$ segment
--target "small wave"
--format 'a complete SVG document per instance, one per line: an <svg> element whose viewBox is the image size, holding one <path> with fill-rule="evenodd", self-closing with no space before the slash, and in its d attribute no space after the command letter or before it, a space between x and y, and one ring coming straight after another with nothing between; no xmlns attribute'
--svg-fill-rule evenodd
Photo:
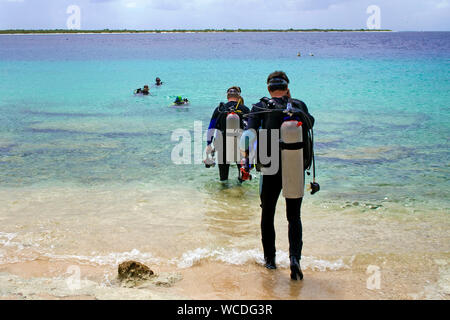
<svg viewBox="0 0 450 320"><path fill-rule="evenodd" d="M253 262L261 265L264 264L264 257L262 251L255 249L248 250L226 249L223 248L217 249L197 248L197 249L186 252L182 255L180 259L173 259L169 262L175 264L180 268L189 268L199 263L204 260L208 260L224 262L228 264L237 265L242 265ZM302 256L301 264L303 269L310 269L314 271L333 271L351 268L344 263L342 259L339 259L335 261L328 261L309 256ZM288 252L283 251L277 251L277 265L282 268L288 268L290 264Z"/></svg>
<svg viewBox="0 0 450 320"><path fill-rule="evenodd" d="M121 263L128 260L133 260L138 261L143 263L158 264L160 263L160 259L155 257L150 253L141 253L138 249L134 249L128 252L116 253L112 253L105 255L82 256L78 255L63 255L45 254L43 255L49 258L59 260L75 260L81 263L92 263L98 265L103 265L116 266Z"/></svg>
<svg viewBox="0 0 450 320"><path fill-rule="evenodd" d="M175 264L178 268L189 268L200 263L205 260L220 262L232 265L244 265L249 263L264 264L264 257L262 251L257 249L241 250L234 248L230 249L222 248L215 249L203 248L199 248L185 252L180 257L166 261L149 253L143 253L136 249L126 252L117 252L101 255L94 253L87 255L54 254L46 252L42 252L42 248L38 246L27 246L27 249L21 244L11 242L18 235L13 233L4 233L0 232L0 244L4 245L0 250L0 264L5 264L23 262L36 260L40 257L45 257L52 260L76 262L82 264L88 264L108 266L114 267L127 260L134 260L146 264L159 265L163 263ZM302 256L301 264L304 269L310 269L316 271L330 271L351 268L340 259L333 261L322 260L311 256ZM288 253L284 251L277 251L277 265L281 268L288 268L290 263ZM8 247L15 247L14 254L6 248Z"/></svg>
<svg viewBox="0 0 450 320"><path fill-rule="evenodd" d="M20 242L12 241L17 238L18 234L14 233L0 232L0 264L10 264L35 260L39 256L32 253L27 253L27 255L21 256L13 256L10 254L11 250L17 254L18 252L22 253L26 246Z"/></svg>
<svg viewBox="0 0 450 320"><path fill-rule="evenodd" d="M11 241L16 237L17 237L17 233L10 233L0 232L0 244L4 246L9 246L11 245Z"/></svg>
<svg viewBox="0 0 450 320"><path fill-rule="evenodd" d="M31 244L25 244L13 241L18 235L14 233L10 233L0 232L0 264L7 264L25 262L36 260L40 257L45 257L53 260L64 261L75 261L82 264L107 265L112 266L116 266L121 263L128 260L133 260L150 264L160 264L160 259L155 257L150 253L142 253L138 250L134 249L128 252L115 252L104 255L96 255L94 252L91 256L85 255L68 255L54 254L47 252L43 252L43 249L37 243Z"/></svg>

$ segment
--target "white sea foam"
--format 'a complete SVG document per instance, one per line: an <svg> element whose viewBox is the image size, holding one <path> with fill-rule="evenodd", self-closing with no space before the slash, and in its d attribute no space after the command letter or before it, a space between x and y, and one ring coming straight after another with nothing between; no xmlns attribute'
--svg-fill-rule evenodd
<svg viewBox="0 0 450 320"><path fill-rule="evenodd" d="M0 244L4 246L8 246L12 245L11 241L16 237L17 237L17 233L10 233L0 232Z"/></svg>
<svg viewBox="0 0 450 320"><path fill-rule="evenodd" d="M128 260L133 260L150 264L160 264L160 259L155 257L150 253L142 253L138 250L134 249L128 252L115 252L103 255L98 255L94 253L91 255L73 255L55 254L47 252L36 243L30 244L24 244L17 241L12 241L17 237L17 233L10 233L0 232L0 264L7 264L24 262L36 260L40 257L45 257L59 261L75 261L79 263L99 265L105 265L116 266L121 263Z"/></svg>
<svg viewBox="0 0 450 320"><path fill-rule="evenodd" d="M116 266L121 263L128 260L133 260L141 262L145 264L161 264L164 260L154 256L150 253L143 253L136 249L126 252L114 252L107 254L97 254L94 252L90 255L55 254L47 252L42 252L42 248L37 248L40 246L27 246L28 250L23 250L24 246L20 243L12 241L17 237L17 234L0 232L0 245L4 245L0 250L0 264L17 263L21 262L32 261L42 256L57 261L73 261L83 264L87 264L109 266ZM230 249L224 248L199 248L182 253L181 257L172 259L168 263L177 265L180 268L189 268L206 260L221 262L232 265L242 265L250 263L264 265L264 257L262 251L258 249L241 250L234 248ZM350 268L340 259L333 261L322 260L309 256L303 256L301 262L303 269L310 269L316 271L341 270L339 269ZM288 253L284 251L277 251L277 265L281 268L288 268L290 263Z"/></svg>
<svg viewBox="0 0 450 320"><path fill-rule="evenodd" d="M43 255L52 259L61 260L73 260L77 261L81 263L89 263L99 265L105 265L116 266L121 263L128 260L133 260L138 261L143 263L160 264L160 259L155 257L150 253L141 253L138 249L134 249L128 252L116 253L110 253L106 255L80 256L82 255L63 255L45 254Z"/></svg>
<svg viewBox="0 0 450 320"><path fill-rule="evenodd" d="M246 250L230 249L225 249L223 248L217 249L197 248L197 249L186 252L182 255L180 259L173 259L169 262L176 264L180 268L189 268L205 260L219 261L234 265L242 265L250 263L264 264L264 257L262 252L257 249ZM301 264L303 269L310 269L314 271L332 271L351 268L342 261L342 258L335 261L328 261L309 256L302 256ZM290 266L289 255L286 251L277 251L277 265L282 268L286 268Z"/></svg>
<svg viewBox="0 0 450 320"><path fill-rule="evenodd" d="M21 262L34 260L35 256L32 257L28 256L19 257L17 256L12 256L8 253L12 250L16 252L22 252L24 246L20 243L13 241L17 236L17 233L12 233L0 232L0 264L8 264Z"/></svg>
<svg viewBox="0 0 450 320"><path fill-rule="evenodd" d="M207 258L211 257L211 253L210 250L203 248L197 248L197 249L183 253L183 254L180 260L176 259L176 258L171 260L170 262L175 263L177 264L179 268L187 268L192 266L199 261Z"/></svg>
<svg viewBox="0 0 450 320"><path fill-rule="evenodd" d="M343 269L348 269L351 267L350 266L344 263L342 259L339 259L334 261L330 261L319 259L314 258L316 257L307 257L303 256L302 259L301 264L302 268L306 269L310 269L314 271L322 271L320 272L329 271L335 271Z"/></svg>

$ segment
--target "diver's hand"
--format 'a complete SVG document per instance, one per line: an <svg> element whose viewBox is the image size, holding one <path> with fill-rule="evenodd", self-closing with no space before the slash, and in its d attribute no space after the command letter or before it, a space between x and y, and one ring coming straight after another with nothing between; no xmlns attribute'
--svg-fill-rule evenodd
<svg viewBox="0 0 450 320"><path fill-rule="evenodd" d="M205 152L207 155L212 153L213 151L212 145L210 144L205 148Z"/></svg>

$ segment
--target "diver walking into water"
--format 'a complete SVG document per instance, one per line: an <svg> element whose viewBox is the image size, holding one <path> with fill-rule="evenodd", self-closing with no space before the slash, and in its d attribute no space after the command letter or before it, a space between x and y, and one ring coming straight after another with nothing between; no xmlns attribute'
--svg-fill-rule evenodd
<svg viewBox="0 0 450 320"><path fill-rule="evenodd" d="M272 141L271 135L278 131L281 139L276 138L275 143L279 145L279 152L272 152L270 166L274 164L274 157L278 157L276 172L266 173L270 164L261 164L260 196L262 212L261 221L261 231L265 262L265 267L269 269L276 269L276 253L274 219L277 201L282 190L286 201L286 212L288 223L289 253L290 259L291 279L303 279L300 263L302 247L302 227L300 215L304 189L304 177L305 169L309 168L312 162L314 167L313 146L313 139L310 140L315 119L309 114L306 104L299 100L292 99L288 88L289 80L286 74L280 70L269 74L267 81L268 90L271 98L262 98L259 103L254 105L251 112L248 116L248 124L241 140L241 150L248 155L252 143L245 139L256 140L257 135L262 140L261 129L267 129L267 141ZM314 194L320 189L315 180L311 185ZM258 148L266 141L258 141ZM269 149L271 143L267 142Z"/></svg>
<svg viewBox="0 0 450 320"><path fill-rule="evenodd" d="M238 148L240 133L245 127L246 123L244 116L251 111L244 105L244 101L241 95L241 87L234 86L227 90L227 103L221 103L214 111L209 125L208 132L206 152L207 157L213 154L217 151L219 160L218 162L220 181L228 181L230 164L236 163L238 168L238 179L242 182L241 175L240 155ZM207 167L215 165L213 161L207 158L204 162ZM216 138L214 139L214 134L217 130ZM213 147L214 140L214 148Z"/></svg>

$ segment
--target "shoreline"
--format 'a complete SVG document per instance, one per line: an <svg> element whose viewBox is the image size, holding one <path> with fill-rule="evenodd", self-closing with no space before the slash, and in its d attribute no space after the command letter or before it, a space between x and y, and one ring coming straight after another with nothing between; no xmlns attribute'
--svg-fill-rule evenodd
<svg viewBox="0 0 450 320"><path fill-rule="evenodd" d="M362 29L358 30L346 29L296 29L279 30L275 29L271 30L256 30L248 29L226 30L210 30L207 29L203 30L141 30L143 31L135 30L81 30L74 31L70 30L0 30L0 35L62 35L77 34L75 35L84 34L88 35L99 34L114 34L112 35L124 34L128 35L133 34L150 34L193 33L197 34L198 33L329 33L352 32L396 32L388 29L374 30Z"/></svg>
<svg viewBox="0 0 450 320"><path fill-rule="evenodd" d="M117 190L102 190L91 198L92 190L62 192L34 191L30 193L0 192L0 199L7 199L5 211L10 213L15 223L10 230L0 230L0 256L7 259L0 264L0 300L5 299L133 299L256 300L333 299L342 300L365 299L443 299L450 299L450 265L446 223L442 223L445 211L432 214L385 203L382 207L366 209L355 204L328 208L318 207L312 203L305 204L303 215L304 237L304 248L301 262L305 277L301 282L290 281L289 274L287 227L282 204L278 210L275 223L277 235L277 270L273 271L263 268L258 225L259 213L241 214L229 207L221 211L207 211L196 220L189 218L199 207L187 208L182 214L189 221L200 221L197 225L179 228L170 223L170 231L175 235L174 242L165 237L164 203L152 206L162 195L152 190L127 195L123 190L120 202L126 206L103 207L117 194ZM117 265L125 260L134 260L145 264L158 275L157 281L146 282L133 287L123 286L117 279ZM20 219L21 215L28 220L24 210L30 211L35 207L46 217L45 231L35 230ZM373 270L380 270L380 289L368 289L367 284ZM72 290L67 283L79 267L82 283L80 289ZM117 220L125 212L133 212L141 228L130 220ZM74 208L54 216L47 215L55 208ZM108 213L111 223L106 223L97 216L99 211ZM83 220L70 219L77 212L83 213ZM83 242L87 233L99 235ZM90 226L86 233L81 232L87 222ZM229 222L230 215L240 223ZM23 252L24 256L17 256L17 249ZM151 223L145 221L144 216L149 216ZM8 235L2 231L18 233ZM207 207L215 202L205 202ZM33 232L38 238L33 242ZM197 197L201 203L207 200ZM185 193L180 198L188 198Z"/></svg>
<svg viewBox="0 0 450 320"><path fill-rule="evenodd" d="M155 273L155 277L149 280L130 283L121 283L117 277L117 267L81 264L68 261L58 261L43 259L0 266L0 299L27 300L45 299L56 300L108 300L112 299L137 300L182 300L186 299L201 300L359 300L445 300L449 298L448 287L449 264L445 256L433 254L423 256L415 254L400 255L392 254L377 255L377 253L357 255L350 267L337 270L319 270L303 267L304 279L300 281L290 281L289 268L281 267L275 270L267 270L261 265L254 263L235 265L211 261L203 261L189 268L182 269L165 265L148 265ZM379 287L370 287L369 283L371 274L367 272L366 265L368 259L381 266ZM71 287L74 271L79 269L79 287ZM410 260L417 267L405 270L405 260Z"/></svg>

